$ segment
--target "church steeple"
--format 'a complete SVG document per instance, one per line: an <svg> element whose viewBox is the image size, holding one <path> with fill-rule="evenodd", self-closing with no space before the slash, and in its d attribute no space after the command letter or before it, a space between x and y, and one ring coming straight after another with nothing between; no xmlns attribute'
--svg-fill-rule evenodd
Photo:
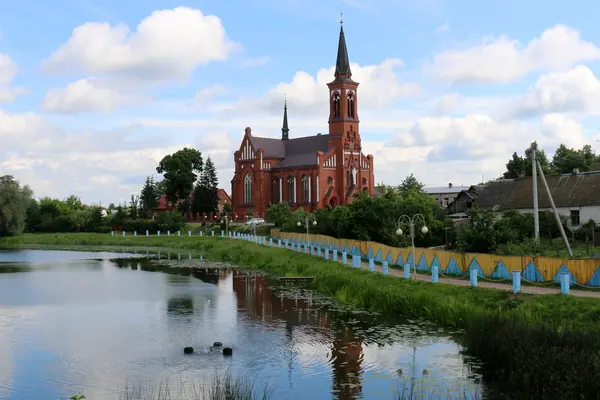
<svg viewBox="0 0 600 400"><path fill-rule="evenodd" d="M337 79L341 76L348 78L352 76L347 48L345 38L343 27L343 19L340 19L340 30L338 48L336 64L335 77Z"/></svg>
<svg viewBox="0 0 600 400"><path fill-rule="evenodd" d="M282 140L288 140L289 138L288 118L287 115L287 100L285 100L284 104L284 108L283 125L281 130L282 132Z"/></svg>

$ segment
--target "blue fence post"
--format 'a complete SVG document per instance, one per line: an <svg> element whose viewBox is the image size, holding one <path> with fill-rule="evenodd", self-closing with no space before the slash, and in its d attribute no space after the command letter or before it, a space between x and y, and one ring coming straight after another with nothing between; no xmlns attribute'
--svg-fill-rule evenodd
<svg viewBox="0 0 600 400"><path fill-rule="evenodd" d="M224 231L222 229L221 231L221 237L225 236L224 235Z"/></svg>
<svg viewBox="0 0 600 400"><path fill-rule="evenodd" d="M476 287L478 286L477 275L477 269L475 268L471 268L469 271L470 275L470 279L471 287Z"/></svg>
<svg viewBox="0 0 600 400"><path fill-rule="evenodd" d="M168 236L172 235L171 234L170 230L167 231Z"/></svg>
<svg viewBox="0 0 600 400"><path fill-rule="evenodd" d="M269 240L269 244L272 248L273 244L273 240L271 237Z"/></svg>
<svg viewBox="0 0 600 400"><path fill-rule="evenodd" d="M115 237L113 236L115 236L114 231L111 231L111 236Z"/></svg>
<svg viewBox="0 0 600 400"><path fill-rule="evenodd" d="M329 258L329 249L326 248L324 251L324 257L327 261Z"/></svg>
<svg viewBox="0 0 600 400"><path fill-rule="evenodd" d="M389 270L388 263L387 261L383 261L382 264L382 271L384 275L388 275L389 274Z"/></svg>
<svg viewBox="0 0 600 400"><path fill-rule="evenodd" d="M336 249L334 249L333 252L332 260L334 261L338 261L338 250Z"/></svg>
<svg viewBox="0 0 600 400"><path fill-rule="evenodd" d="M439 269L438 265L434 264L432 267L431 271L432 273L432 283L438 283L439 281Z"/></svg>
<svg viewBox="0 0 600 400"><path fill-rule="evenodd" d="M214 236L214 231L215 230L211 231L211 236Z"/></svg>
<svg viewBox="0 0 600 400"><path fill-rule="evenodd" d="M562 273L560 278L561 294L566 295L570 294L570 277L569 273Z"/></svg>
<svg viewBox="0 0 600 400"><path fill-rule="evenodd" d="M307 253L309 252L308 248L308 244L304 244L304 252Z"/></svg>
<svg viewBox="0 0 600 400"><path fill-rule="evenodd" d="M137 231L134 231L134 236L137 236Z"/></svg>
<svg viewBox="0 0 600 400"><path fill-rule="evenodd" d="M410 279L411 271L411 265L409 264L404 264L404 278L409 279Z"/></svg>
<svg viewBox="0 0 600 400"><path fill-rule="evenodd" d="M150 231L146 230L146 236L149 236L149 232Z"/></svg>
<svg viewBox="0 0 600 400"><path fill-rule="evenodd" d="M318 257L321 257L322 255L321 249L319 246L317 249L317 253Z"/></svg>
<svg viewBox="0 0 600 400"><path fill-rule="evenodd" d="M296 243L296 249L298 253L301 253L302 252L302 248L300 243Z"/></svg>
<svg viewBox="0 0 600 400"><path fill-rule="evenodd" d="M516 294L520 292L521 288L521 271L519 270L515 270L517 271L512 271L512 279L513 293Z"/></svg>
<svg viewBox="0 0 600 400"><path fill-rule="evenodd" d="M181 231L178 231L178 236L181 236Z"/></svg>
<svg viewBox="0 0 600 400"><path fill-rule="evenodd" d="M343 265L346 265L347 263L347 254L344 250L342 253L342 261L341 261Z"/></svg>
<svg viewBox="0 0 600 400"><path fill-rule="evenodd" d="M160 236L160 230L157 231L157 236Z"/></svg>
<svg viewBox="0 0 600 400"><path fill-rule="evenodd" d="M278 239L277 245L280 249L281 247L281 241L282 240Z"/></svg>
<svg viewBox="0 0 600 400"><path fill-rule="evenodd" d="M374 260L375 259L371 258L368 260L369 264L369 271L373 272L375 271Z"/></svg>
<svg viewBox="0 0 600 400"><path fill-rule="evenodd" d="M191 237L192 235L192 231L188 231L188 236Z"/></svg>

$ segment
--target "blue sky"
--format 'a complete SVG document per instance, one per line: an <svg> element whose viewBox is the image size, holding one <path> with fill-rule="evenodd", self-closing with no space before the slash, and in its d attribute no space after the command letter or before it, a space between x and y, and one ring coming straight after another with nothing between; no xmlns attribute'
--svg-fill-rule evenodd
<svg viewBox="0 0 600 400"><path fill-rule="evenodd" d="M155 174L155 166L162 156L187 145L196 147L217 163L221 186L230 191L234 155L246 125L257 135L279 136L284 93L288 99L291 135L296 137L327 131L326 81L332 80L339 29L339 14L343 9L345 30L355 80L359 81L359 111L364 152L375 155L375 180L395 185L411 172L429 186L474 183L499 176L513 151L522 152L529 142L536 139L550 154L562 142L577 148L589 142L599 151L600 84L597 80L600 30L591 1L516 1L490 2L427 0L282 0L173 2L156 0L141 2L59 0L51 3L39 0L0 0L0 161L0 173L10 173L33 188L36 194L63 197L76 192L85 202L120 202L138 191L146 175Z"/></svg>

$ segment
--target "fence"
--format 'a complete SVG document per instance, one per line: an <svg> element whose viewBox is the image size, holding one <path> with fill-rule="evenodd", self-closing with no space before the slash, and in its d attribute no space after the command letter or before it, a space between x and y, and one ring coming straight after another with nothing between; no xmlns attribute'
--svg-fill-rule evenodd
<svg viewBox="0 0 600 400"><path fill-rule="evenodd" d="M432 265L438 265L441 273L452 275L466 276L472 268L478 270L478 275L492 279L512 279L512 271L521 271L521 275L524 280L540 283L553 282L560 283L561 275L566 274L570 275L570 281L576 284L595 287L600 287L600 259L590 259L574 260L563 258L558 258L531 256L504 256L491 254L465 253L432 249L415 248L416 270L430 273ZM271 238L279 239L302 245L315 246L320 248L339 251L366 259L373 259L377 262L387 261L390 265L396 265L413 264L412 248L397 248L374 242L359 241L348 239L338 239L323 235L308 235L300 233L282 232L274 228L271 232Z"/></svg>

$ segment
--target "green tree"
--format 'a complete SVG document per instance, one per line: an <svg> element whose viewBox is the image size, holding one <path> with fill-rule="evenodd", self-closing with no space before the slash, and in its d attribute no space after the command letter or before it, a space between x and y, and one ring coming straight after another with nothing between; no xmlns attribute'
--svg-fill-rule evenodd
<svg viewBox="0 0 600 400"><path fill-rule="evenodd" d="M415 176L411 173L409 176L404 179L398 187L398 189L402 194L411 190L422 191L424 186L421 182L417 180Z"/></svg>
<svg viewBox="0 0 600 400"><path fill-rule="evenodd" d="M141 191L139 200L140 202L140 213L143 218L150 218L152 214L152 210L158 206L158 201L160 197L157 185L154 181L153 176L148 176L143 187Z"/></svg>
<svg viewBox="0 0 600 400"><path fill-rule="evenodd" d="M188 199L190 194L193 190L198 176L202 171L203 167L203 161L201 153L197 149L185 148L165 157L160 162L156 170L164 176L165 193L169 202L176 203L180 200Z"/></svg>
<svg viewBox="0 0 600 400"><path fill-rule="evenodd" d="M552 163L557 173L570 173L577 168L582 172L591 171L595 169L597 161L597 157L590 145L585 145L581 150L576 150L572 148L568 148L562 143L557 149L553 157Z"/></svg>
<svg viewBox="0 0 600 400"><path fill-rule="evenodd" d="M139 196L133 195L131 195L131 197L128 209L128 213L129 217L133 219L137 219L139 210Z"/></svg>
<svg viewBox="0 0 600 400"><path fill-rule="evenodd" d="M265 213L266 221L275 225L275 227L282 228L284 225L290 218L292 214L288 202L280 202L282 203L271 204Z"/></svg>
<svg viewBox="0 0 600 400"><path fill-rule="evenodd" d="M26 226L26 218L27 210L32 200L32 190L26 185L22 187L11 175L0 176L0 236L14 236L23 233Z"/></svg>
<svg viewBox="0 0 600 400"><path fill-rule="evenodd" d="M194 189L193 199L191 203L191 208L193 212L205 213L208 214L212 212L215 213L218 209L218 180L215 167L210 157L208 157L199 180Z"/></svg>
<svg viewBox="0 0 600 400"><path fill-rule="evenodd" d="M544 150L538 148L538 144L534 140L526 150L524 157L519 156L516 151L506 165L506 172L502 175L506 179L515 179L522 176L532 176L532 166L533 154L535 150L537 160L546 174L552 172L552 167Z"/></svg>
<svg viewBox="0 0 600 400"><path fill-rule="evenodd" d="M493 252L497 245L497 233L495 229L496 216L494 212L490 210L483 210L474 208L469 211L469 219L467 223L460 232L458 237L459 243L459 248L464 251L483 253Z"/></svg>

